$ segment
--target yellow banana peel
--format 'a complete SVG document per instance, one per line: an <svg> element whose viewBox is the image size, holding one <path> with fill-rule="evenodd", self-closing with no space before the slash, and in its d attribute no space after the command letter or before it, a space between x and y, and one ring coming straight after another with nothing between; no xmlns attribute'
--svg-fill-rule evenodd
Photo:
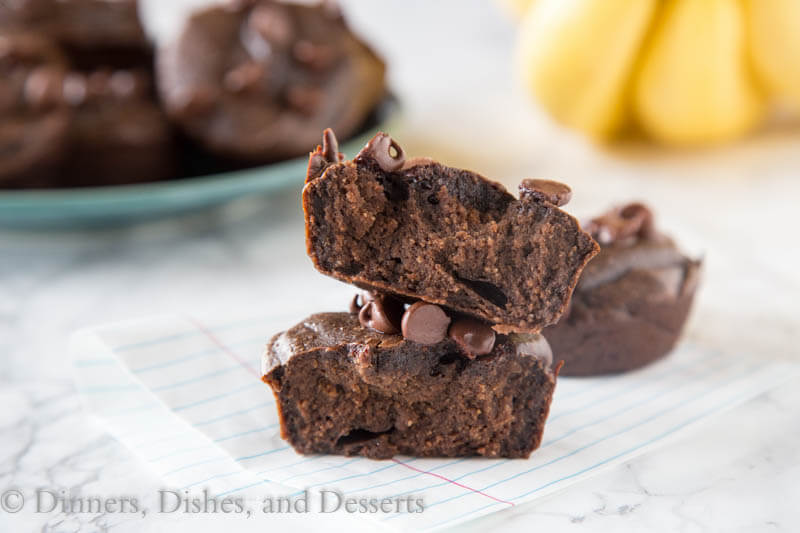
<svg viewBox="0 0 800 533"><path fill-rule="evenodd" d="M744 0L746 16L750 58L758 80L769 93L779 101L786 104L796 112L800 112L800 0Z"/></svg>
<svg viewBox="0 0 800 533"><path fill-rule="evenodd" d="M632 123L650 138L669 145L704 145L728 141L749 132L764 119L769 104L778 99L790 103L800 112L800 0L535 0L522 17L516 59L518 72L533 96L556 120L599 140L611 140L624 124Z"/></svg>
<svg viewBox="0 0 800 533"><path fill-rule="evenodd" d="M667 144L686 145L706 144L729 140L739 136L754 126L762 116L762 104L748 71L745 47L745 32L741 7L738 0L667 0L644 56L634 83L634 107L638 123L652 137Z"/></svg>
<svg viewBox="0 0 800 533"><path fill-rule="evenodd" d="M568 126L581 130L597 138L607 138L620 128L623 117L625 87L634 65L638 48L644 38L657 4L657 0L537 0L522 19L517 61L524 80L532 93L556 119Z"/></svg>

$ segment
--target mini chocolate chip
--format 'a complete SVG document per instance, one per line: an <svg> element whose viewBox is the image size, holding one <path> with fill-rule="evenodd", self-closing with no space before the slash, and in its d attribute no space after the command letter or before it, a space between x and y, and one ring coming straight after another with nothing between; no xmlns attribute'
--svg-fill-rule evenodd
<svg viewBox="0 0 800 533"><path fill-rule="evenodd" d="M217 101L218 95L217 91L213 88L209 86L195 87L184 92L181 96L181 105L177 111L181 116L190 117L196 114L203 114L207 113L213 109Z"/></svg>
<svg viewBox="0 0 800 533"><path fill-rule="evenodd" d="M373 295L374 299L368 300L364 299L364 303L359 312L359 321L362 326L373 329L385 334L396 334L400 332L399 324L401 320L403 309L402 303L386 295Z"/></svg>
<svg viewBox="0 0 800 533"><path fill-rule="evenodd" d="M321 176L329 165L335 163L342 161L344 158L344 154L338 152L338 142L332 129L328 128L323 133L323 142L322 147L318 145L315 151L310 154L306 182L307 183Z"/></svg>
<svg viewBox="0 0 800 533"><path fill-rule="evenodd" d="M135 94L137 84L134 75L128 71L115 71L111 76L109 83L110 89L115 96L122 98L127 98Z"/></svg>
<svg viewBox="0 0 800 533"><path fill-rule="evenodd" d="M24 92L26 102L35 109L44 109L58 104L62 99L63 74L60 70L44 66L37 68L30 72L26 80Z"/></svg>
<svg viewBox="0 0 800 533"><path fill-rule="evenodd" d="M264 66L254 61L249 61L231 69L225 74L223 83L226 89L234 93L239 93L254 89L262 78L264 74Z"/></svg>
<svg viewBox="0 0 800 533"><path fill-rule="evenodd" d="M440 307L436 305L418 301L410 306L403 315L401 326L403 335L406 339L423 344L429 345L438 343L446 337L447 331L451 320Z"/></svg>
<svg viewBox="0 0 800 533"><path fill-rule="evenodd" d="M461 318L454 321L449 329L448 336L462 348L468 358L473 359L477 356L490 353L494 347L496 335L494 330L488 325L475 319L467 318Z"/></svg>
<svg viewBox="0 0 800 533"><path fill-rule="evenodd" d="M86 80L84 76L78 73L69 73L64 80L62 90L64 98L69 105L77 107L81 105L85 101L87 94Z"/></svg>
<svg viewBox="0 0 800 533"><path fill-rule="evenodd" d="M385 299L383 300L389 299L394 300L393 298L385 294L374 291L368 290L361 293L361 298L364 303L368 302L373 301L377 299Z"/></svg>
<svg viewBox="0 0 800 533"><path fill-rule="evenodd" d="M337 163L343 159L343 154L339 153L338 148L338 142L332 128L326 128L323 133L323 137L322 154L326 161L333 163Z"/></svg>
<svg viewBox="0 0 800 533"><path fill-rule="evenodd" d="M572 194L570 187L562 183L553 180L528 178L523 180L519 186L519 192L522 200L526 200L530 199L548 202L558 207L564 206L570 201Z"/></svg>
<svg viewBox="0 0 800 533"><path fill-rule="evenodd" d="M335 57L335 52L331 46L322 44L316 44L310 41L304 39L299 41L293 46L292 53L293 57L299 62L304 64L315 70L322 70L328 68L333 64Z"/></svg>
<svg viewBox="0 0 800 533"><path fill-rule="evenodd" d="M591 220L585 228L600 244L607 245L635 236L642 237L651 237L655 233L652 213L645 205L638 203L633 203L619 208L613 209L606 213Z"/></svg>
<svg viewBox="0 0 800 533"><path fill-rule="evenodd" d="M286 99L290 106L301 113L308 116L312 115L319 106L324 96L322 90L316 87L300 86L294 86L288 88L286 92Z"/></svg>
<svg viewBox="0 0 800 533"><path fill-rule="evenodd" d="M545 337L539 334L529 334L517 333L510 335L510 340L515 344L517 354L531 356L541 359L548 368L552 364L553 356L552 350L548 342Z"/></svg>
<svg viewBox="0 0 800 533"><path fill-rule="evenodd" d="M111 74L108 70L99 70L91 73L87 76L87 92L90 97L98 97L106 95L109 85Z"/></svg>
<svg viewBox="0 0 800 533"><path fill-rule="evenodd" d="M109 83L110 88L113 94L117 97L122 98L141 97L146 95L149 89L149 81L144 73L138 72L133 72L124 70L120 70L112 73Z"/></svg>
<svg viewBox="0 0 800 533"><path fill-rule="evenodd" d="M351 313L358 313L363 306L367 303L376 299L376 294L369 291L362 291L362 292L355 294L350 304L349 308ZM403 305L399 302L391 304L394 305ZM384 296L384 298L389 298L388 296Z"/></svg>
<svg viewBox="0 0 800 533"><path fill-rule="evenodd" d="M652 212L646 205L639 203L631 203L620 209L620 216L626 220L631 221L630 231L643 237L647 236L653 232L653 217Z"/></svg>
<svg viewBox="0 0 800 533"><path fill-rule="evenodd" d="M602 245L609 245L616 241L617 237L616 229L606 220L601 217L598 217L591 220L586 224L584 226L584 230L590 234L596 241Z"/></svg>
<svg viewBox="0 0 800 533"><path fill-rule="evenodd" d="M279 46L287 46L292 39L293 30L292 23L285 9L279 6L266 4L259 4L252 11L248 19L248 25L260 35L266 42Z"/></svg>
<svg viewBox="0 0 800 533"><path fill-rule="evenodd" d="M374 159L383 171L388 172L393 172L401 169L405 161L405 156L401 147L386 133L380 132L375 135L359 153L356 157L363 156L368 156ZM394 155L390 152L394 149Z"/></svg>
<svg viewBox="0 0 800 533"><path fill-rule="evenodd" d="M323 157L318 148L318 151L312 152L310 155L307 170L306 184L320 177L324 172L330 163Z"/></svg>

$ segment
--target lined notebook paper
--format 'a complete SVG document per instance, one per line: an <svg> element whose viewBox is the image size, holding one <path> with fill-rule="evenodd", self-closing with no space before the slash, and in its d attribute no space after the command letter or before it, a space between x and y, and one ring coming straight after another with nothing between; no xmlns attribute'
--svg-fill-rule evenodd
<svg viewBox="0 0 800 533"><path fill-rule="evenodd" d="M109 431L163 478L165 487L190 490L208 489L216 497L242 495L257 503L261 497L300 494L305 490L333 489L350 496L376 498L413 496L424 501L423 513L390 512L362 515L398 530L426 530L443 528L540 498L642 453L653 446L685 433L687 429L798 374L798 364L763 360L756 354L723 353L686 340L665 360L627 375L603 378L560 378L542 444L527 460L481 459L425 459L402 457L382 461L334 456L300 456L280 438L277 414L271 390L260 381L260 356L269 337L303 316L286 314L215 320L173 315L110 325L76 333L71 344L76 381L90 411L106 424Z"/></svg>

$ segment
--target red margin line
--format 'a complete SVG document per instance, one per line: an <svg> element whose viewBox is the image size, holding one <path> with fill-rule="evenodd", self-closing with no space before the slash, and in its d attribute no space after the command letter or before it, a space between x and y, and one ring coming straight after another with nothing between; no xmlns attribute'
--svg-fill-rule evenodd
<svg viewBox="0 0 800 533"><path fill-rule="evenodd" d="M414 471L425 474L430 475L448 482L459 487L463 488L486 497L498 502L510 505L511 507L516 505L512 502L500 499L476 489L462 484L436 473L419 469L401 461L393 458L392 461Z"/></svg>
<svg viewBox="0 0 800 533"><path fill-rule="evenodd" d="M218 347L245 368L256 376L261 377L258 373L216 337L211 330L192 317L187 317L187 320L203 333ZM433 476L447 482L498 502L512 506L516 505L512 502L503 500L481 491L457 482L436 473L419 469L413 466L393 458L392 461L407 468L417 472Z"/></svg>
<svg viewBox="0 0 800 533"><path fill-rule="evenodd" d="M209 329L197 320L189 316L185 318L199 330L213 343L221 350L237 362L247 370L259 378L261 378L261 374L249 365L234 352L230 349Z"/></svg>

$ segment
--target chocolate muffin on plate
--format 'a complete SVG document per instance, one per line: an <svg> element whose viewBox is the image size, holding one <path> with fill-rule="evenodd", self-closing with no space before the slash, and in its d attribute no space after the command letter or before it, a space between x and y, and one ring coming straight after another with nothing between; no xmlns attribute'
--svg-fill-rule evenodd
<svg viewBox="0 0 800 533"><path fill-rule="evenodd" d="M28 188L48 186L54 182L67 147L67 136L70 120L70 111L63 101L61 91L67 68L65 59L56 47L45 38L31 33L8 32L0 35L0 188Z"/></svg>
<svg viewBox="0 0 800 533"><path fill-rule="evenodd" d="M332 127L344 138L353 135L385 95L384 65L374 52L349 30L337 6L329 2L317 5L290 4L268 0L251 0L207 8L192 15L176 40L157 51L157 69L160 93L168 115L192 138L202 146L218 155L252 163L261 163L302 155L315 145L322 129Z"/></svg>
<svg viewBox="0 0 800 533"><path fill-rule="evenodd" d="M177 176L173 129L156 102L149 74L143 70L114 70L100 69L89 73L71 72L64 81L64 97L72 109L69 133L70 151L66 159L62 186L111 185L163 180Z"/></svg>

